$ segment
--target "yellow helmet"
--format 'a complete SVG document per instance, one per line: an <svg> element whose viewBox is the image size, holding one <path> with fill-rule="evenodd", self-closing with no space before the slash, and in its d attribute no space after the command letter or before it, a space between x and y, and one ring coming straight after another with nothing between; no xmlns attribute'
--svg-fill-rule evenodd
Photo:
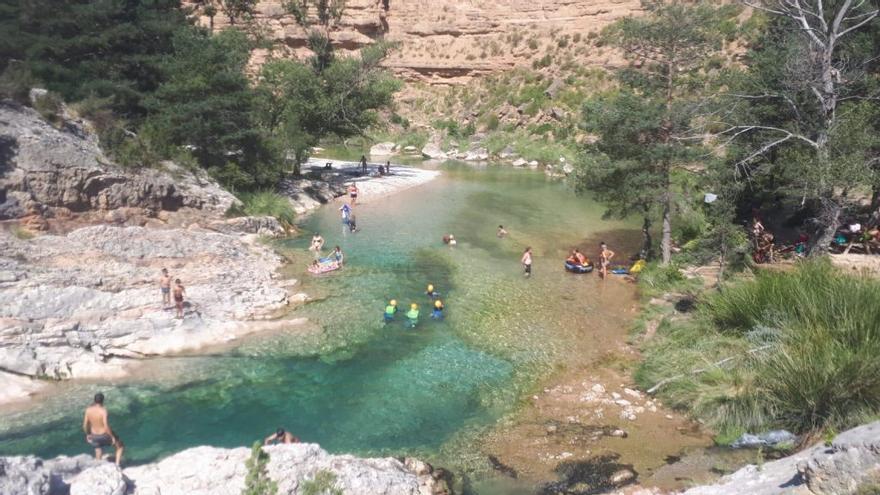
<svg viewBox="0 0 880 495"><path fill-rule="evenodd" d="M440 300L436 300L434 304L435 307L437 308L441 308L442 306L442 302Z"/></svg>
<svg viewBox="0 0 880 495"><path fill-rule="evenodd" d="M396 306L397 305L397 301L393 299L390 301L390 305L392 306Z"/></svg>
<svg viewBox="0 0 880 495"><path fill-rule="evenodd" d="M418 306L416 303L412 303L411 305L411 309L415 310L416 308L417 310Z"/></svg>
<svg viewBox="0 0 880 495"><path fill-rule="evenodd" d="M427 287L427 291L430 292L432 292L434 290L434 286L431 284L430 283Z"/></svg>

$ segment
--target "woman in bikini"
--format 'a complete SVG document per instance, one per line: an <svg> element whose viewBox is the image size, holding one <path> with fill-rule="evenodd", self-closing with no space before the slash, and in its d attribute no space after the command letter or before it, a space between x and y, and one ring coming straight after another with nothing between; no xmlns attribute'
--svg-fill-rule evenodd
<svg viewBox="0 0 880 495"><path fill-rule="evenodd" d="M608 249L607 244L603 241L600 245L600 252L599 259L600 269L600 273L603 279L607 276L608 267L612 258L613 258L615 254L612 250Z"/></svg>

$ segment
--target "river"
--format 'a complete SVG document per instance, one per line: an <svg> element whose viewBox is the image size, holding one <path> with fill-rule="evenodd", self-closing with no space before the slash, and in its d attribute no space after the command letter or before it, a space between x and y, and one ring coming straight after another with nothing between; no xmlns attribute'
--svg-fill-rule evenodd
<svg viewBox="0 0 880 495"><path fill-rule="evenodd" d="M6 412L0 427L0 453L50 456L88 452L80 430L82 410L97 389L105 393L113 427L126 442L128 463L147 462L188 447L204 444L227 447L247 445L283 426L306 441L319 443L330 452L369 455L417 455L456 466L476 451L481 433L522 407L522 399L555 371L593 360L628 331L636 302L634 287L618 280L601 281L596 275L571 275L561 268L566 251L577 244L592 256L605 236L622 257L632 251L639 235L632 222L602 220L602 207L536 172L499 167L476 168L455 164L443 166L443 175L429 184L386 197L362 197L356 209L360 232L344 233L335 204L324 207L302 221L303 236L280 244L292 261L285 273L302 281L300 288L315 299L294 313L312 321L306 332L299 328L246 339L207 355L152 359L134 377L112 381L66 383L53 387L50 396L25 408ZM320 231L330 247L339 244L347 256L345 269L316 278L304 272L310 256L305 250L312 231ZM416 329L405 329L401 318L390 324L382 323L382 309L391 297L408 307L412 301L421 305L422 318ZM441 322L428 319L430 303L424 292L430 282L446 304L446 319ZM518 260L525 246L534 248L533 277L525 279ZM459 242L454 248L441 243L441 237L451 232ZM511 233L506 239L495 236L500 223Z"/></svg>

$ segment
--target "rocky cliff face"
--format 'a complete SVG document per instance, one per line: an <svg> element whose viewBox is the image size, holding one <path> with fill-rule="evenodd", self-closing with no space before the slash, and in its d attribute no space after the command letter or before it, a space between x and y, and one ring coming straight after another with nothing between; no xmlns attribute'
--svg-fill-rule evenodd
<svg viewBox="0 0 880 495"><path fill-rule="evenodd" d="M342 20L331 32L331 37L337 49L353 51L382 38L401 44L386 62L387 66L406 79L436 84L463 84L475 77L529 64L541 57L562 38L589 38L614 20L640 11L640 0L500 0L496 1L468 0L347 0ZM259 1L255 23L275 44L275 50L255 52L254 62L259 64L269 56L303 56L307 54L305 30L284 9L280 0ZM613 61L612 54L586 46L573 54L580 64L603 65ZM215 29L221 29L229 23L221 13L214 18ZM199 21L204 25L210 25L210 19L203 17ZM198 7L202 2L189 0L190 5Z"/></svg>
<svg viewBox="0 0 880 495"><path fill-rule="evenodd" d="M46 461L33 457L0 457L0 494L51 495L239 495L244 488L246 471L245 463L250 454L247 448L225 449L209 447L197 447L180 452L157 463L120 469L111 464L92 460L86 456L62 457ZM347 455L330 455L315 444L293 444L266 447L265 451L271 456L268 466L269 477L278 483L278 494L301 494L319 472L328 472L334 474L333 486L347 494L394 495L437 495L449 493L442 477L444 472L416 459L399 460L390 458L362 459Z"/></svg>
<svg viewBox="0 0 880 495"><path fill-rule="evenodd" d="M60 220L85 213L120 211L135 208L137 214L145 218L157 217L161 212L175 212L185 210L198 210L201 217L212 216L218 219L237 199L207 177L183 170L168 161L163 169L126 169L113 164L100 149L97 138L83 121L66 120L59 129L44 121L35 110L6 101L0 103L0 220L29 217L31 227L44 228L50 219ZM109 215L106 219L114 220L120 217Z"/></svg>

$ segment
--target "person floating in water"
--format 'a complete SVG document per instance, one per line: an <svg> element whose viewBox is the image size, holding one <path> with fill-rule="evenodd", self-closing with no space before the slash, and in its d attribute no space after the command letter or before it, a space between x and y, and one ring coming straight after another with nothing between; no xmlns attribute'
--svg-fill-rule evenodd
<svg viewBox="0 0 880 495"><path fill-rule="evenodd" d="M524 251L522 256L521 261L523 268L525 277L530 278L532 271L532 256L531 247L527 247Z"/></svg>
<svg viewBox="0 0 880 495"><path fill-rule="evenodd" d="M608 269L610 265L611 260L615 255L614 251L610 250L605 242L600 242L600 254L599 259L600 269L600 273L603 279L607 276Z"/></svg>
<svg viewBox="0 0 880 495"><path fill-rule="evenodd" d="M342 267L344 259L344 255L340 247L341 246L336 245L334 249L332 256L336 261L339 266Z"/></svg>
<svg viewBox="0 0 880 495"><path fill-rule="evenodd" d="M502 226L504 225L499 225L498 228L497 234L496 234L498 238L503 238L507 236L508 234L507 230Z"/></svg>
<svg viewBox="0 0 880 495"><path fill-rule="evenodd" d="M299 443L300 439L289 432L282 428L278 428L275 433L266 437L264 441L264 445L282 444L286 444Z"/></svg>
<svg viewBox="0 0 880 495"><path fill-rule="evenodd" d="M170 304L170 297L171 283L172 279L168 272L167 268L162 268L160 277L159 282L160 290L162 298L163 309L169 308Z"/></svg>
<svg viewBox="0 0 880 495"><path fill-rule="evenodd" d="M325 242L322 236L317 232L315 232L312 238L311 243L309 250L314 251L315 259L320 258L321 251Z"/></svg>
<svg viewBox="0 0 880 495"><path fill-rule="evenodd" d="M443 315L444 305L441 300L437 299L434 303L434 308L431 317L432 319L443 320Z"/></svg>
<svg viewBox="0 0 880 495"><path fill-rule="evenodd" d="M433 300L440 296L440 294L434 290L434 286L432 284L428 284L425 294L427 296L432 300Z"/></svg>
<svg viewBox="0 0 880 495"><path fill-rule="evenodd" d="M445 234L442 239L444 243L450 246L454 246L456 245L456 241L454 237L454 235L450 234Z"/></svg>
<svg viewBox="0 0 880 495"><path fill-rule="evenodd" d="M385 308L384 317L384 321L387 323L393 321L394 317L398 310L397 305L397 300L391 299Z"/></svg>
<svg viewBox="0 0 880 495"><path fill-rule="evenodd" d="M353 233L357 231L357 224L356 215L352 212L349 218L348 227L349 227L349 231Z"/></svg>
<svg viewBox="0 0 880 495"><path fill-rule="evenodd" d="M179 319L183 319L184 315L184 303L185 289L180 279L175 279L175 285L173 289L173 298L175 303L176 309L176 317Z"/></svg>
<svg viewBox="0 0 880 495"><path fill-rule="evenodd" d="M577 264L581 265L582 266L587 266L591 265L589 259L576 248L575 248L573 252L575 259L577 260Z"/></svg>
<svg viewBox="0 0 880 495"><path fill-rule="evenodd" d="M410 328L414 328L417 326L419 315L419 311L418 304L412 302L410 309L406 314Z"/></svg>
<svg viewBox="0 0 880 495"><path fill-rule="evenodd" d="M114 433L109 424L107 409L104 406L104 395L101 393L96 393L92 404L86 408L83 421L83 430L86 435L85 439L95 450L95 458L101 461L103 453L102 448L107 447L112 445L115 449L115 464L119 466L125 449L124 445L120 438Z"/></svg>

